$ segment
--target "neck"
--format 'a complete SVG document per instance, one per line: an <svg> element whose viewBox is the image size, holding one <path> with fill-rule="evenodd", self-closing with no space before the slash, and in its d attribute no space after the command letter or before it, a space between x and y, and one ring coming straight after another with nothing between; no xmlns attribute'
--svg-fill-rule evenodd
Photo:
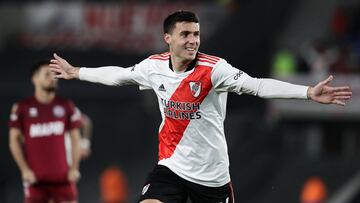
<svg viewBox="0 0 360 203"><path fill-rule="evenodd" d="M171 61L174 72L180 73L185 72L188 67L188 65L193 61L182 60L176 57L171 56Z"/></svg>
<svg viewBox="0 0 360 203"><path fill-rule="evenodd" d="M35 92L35 98L41 103L48 103L52 102L55 96L55 92L53 91L46 91L37 89Z"/></svg>

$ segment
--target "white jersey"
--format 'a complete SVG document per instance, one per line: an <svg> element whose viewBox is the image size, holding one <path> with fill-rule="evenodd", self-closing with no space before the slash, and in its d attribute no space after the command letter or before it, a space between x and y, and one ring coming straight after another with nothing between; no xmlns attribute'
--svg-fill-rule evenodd
<svg viewBox="0 0 360 203"><path fill-rule="evenodd" d="M226 111L227 92L234 92L238 94L245 93L271 98L307 98L307 87L269 79L254 79L242 71L233 67L221 58L200 53L198 54L193 68L183 73L176 73L170 69L170 53L164 53L151 56L133 67L125 68L111 66L96 68L80 68L80 79L110 85L138 84L141 89L153 89L158 97L158 102L162 117L162 122L159 129L159 164L166 166L179 176L189 181L209 187L219 187L230 182L228 152L224 131L224 123Z"/></svg>

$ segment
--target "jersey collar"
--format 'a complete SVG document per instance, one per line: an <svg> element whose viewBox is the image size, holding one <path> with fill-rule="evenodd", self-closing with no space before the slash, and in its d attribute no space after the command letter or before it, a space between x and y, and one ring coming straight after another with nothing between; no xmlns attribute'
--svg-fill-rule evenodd
<svg viewBox="0 0 360 203"><path fill-rule="evenodd" d="M197 51L195 59L190 63L185 71L186 72L192 70L194 68L195 68L197 61L198 56L198 52ZM169 62L169 68L172 69L170 70L174 72L173 67L171 61L171 57L170 55Z"/></svg>

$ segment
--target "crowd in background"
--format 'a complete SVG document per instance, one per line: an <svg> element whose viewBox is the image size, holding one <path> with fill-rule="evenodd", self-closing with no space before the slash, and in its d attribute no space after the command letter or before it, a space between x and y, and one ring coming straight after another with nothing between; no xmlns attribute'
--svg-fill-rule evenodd
<svg viewBox="0 0 360 203"><path fill-rule="evenodd" d="M306 41L299 45L297 50L280 49L274 56L272 69L273 75L286 75L294 73L312 73L321 75L334 74L341 74L360 73L360 4L356 5L343 5L339 4L334 10L331 16L327 34L314 40Z"/></svg>

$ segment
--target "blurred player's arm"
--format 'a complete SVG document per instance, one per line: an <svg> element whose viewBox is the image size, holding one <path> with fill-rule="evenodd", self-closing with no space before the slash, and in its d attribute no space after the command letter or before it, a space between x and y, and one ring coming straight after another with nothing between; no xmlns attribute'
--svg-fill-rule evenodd
<svg viewBox="0 0 360 203"><path fill-rule="evenodd" d="M89 116L85 115L87 114L82 113L82 126L80 136L81 136L80 145L80 155L81 159L85 159L89 157L91 154L91 142L93 130L93 126L92 121Z"/></svg>
<svg viewBox="0 0 360 203"><path fill-rule="evenodd" d="M37 181L35 176L33 172L25 159L23 149L23 144L24 140L23 135L20 129L16 128L10 128L9 133L9 147L12 155L15 161L21 172L22 177L23 181L32 184L36 182Z"/></svg>
<svg viewBox="0 0 360 203"><path fill-rule="evenodd" d="M73 182L77 182L80 178L79 166L80 158L80 151L79 147L80 137L80 132L78 128L74 128L70 130L71 148L72 163L71 164L69 170L68 177L69 181Z"/></svg>

